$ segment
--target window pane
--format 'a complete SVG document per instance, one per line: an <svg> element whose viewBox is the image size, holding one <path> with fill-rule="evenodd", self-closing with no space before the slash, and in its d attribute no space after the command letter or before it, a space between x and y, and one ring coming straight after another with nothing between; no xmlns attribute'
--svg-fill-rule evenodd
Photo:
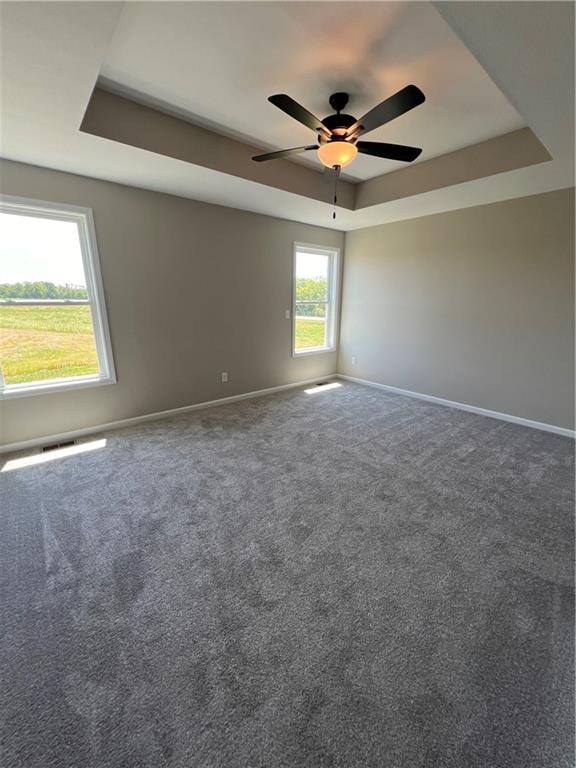
<svg viewBox="0 0 576 768"><path fill-rule="evenodd" d="M298 251L296 258L296 301L328 301L329 256L325 254L306 253L305 251Z"/></svg>
<svg viewBox="0 0 576 768"><path fill-rule="evenodd" d="M308 349L323 347L327 345L327 304L306 304L296 303L295 308L296 312L295 323L295 350L300 351Z"/></svg>
<svg viewBox="0 0 576 768"><path fill-rule="evenodd" d="M90 306L88 300L77 223L24 215L0 213L0 370L6 385L99 374L99 368Z"/></svg>

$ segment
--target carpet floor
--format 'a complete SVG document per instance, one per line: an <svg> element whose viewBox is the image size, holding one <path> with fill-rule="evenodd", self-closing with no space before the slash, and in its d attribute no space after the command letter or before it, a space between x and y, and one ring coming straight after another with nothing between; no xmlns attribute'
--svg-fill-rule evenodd
<svg viewBox="0 0 576 768"><path fill-rule="evenodd" d="M573 768L573 574L574 444L570 439L347 383L331 389L295 390L103 434L107 444L91 452L2 473L0 677L1 766L13 768Z"/></svg>

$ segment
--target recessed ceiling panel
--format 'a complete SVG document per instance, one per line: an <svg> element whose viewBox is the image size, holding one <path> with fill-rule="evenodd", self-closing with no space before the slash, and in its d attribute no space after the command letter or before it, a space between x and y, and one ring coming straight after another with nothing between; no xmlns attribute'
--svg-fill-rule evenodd
<svg viewBox="0 0 576 768"><path fill-rule="evenodd" d="M351 95L347 111L357 117L404 86L413 82L425 92L427 101L409 113L369 134L366 139L401 143L424 148L417 163L525 126L524 121L430 3L220 2L132 2L125 5L101 69L101 80L109 87L187 117L192 121L265 148L285 148L308 143L315 135L267 102L269 94L286 92L321 117L331 112L327 99L334 91L347 91ZM401 163L360 156L348 170L348 177L366 179L400 169ZM318 162L311 154L293 162Z"/></svg>

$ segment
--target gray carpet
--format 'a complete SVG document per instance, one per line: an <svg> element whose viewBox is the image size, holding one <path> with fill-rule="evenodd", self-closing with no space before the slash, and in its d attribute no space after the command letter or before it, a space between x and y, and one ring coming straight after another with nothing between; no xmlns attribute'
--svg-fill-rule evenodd
<svg viewBox="0 0 576 768"><path fill-rule="evenodd" d="M573 444L569 439L350 384L310 395L298 390L109 433L104 449L2 474L3 500L1 518L2 608L0 662L3 768L308 768L573 768Z"/></svg>

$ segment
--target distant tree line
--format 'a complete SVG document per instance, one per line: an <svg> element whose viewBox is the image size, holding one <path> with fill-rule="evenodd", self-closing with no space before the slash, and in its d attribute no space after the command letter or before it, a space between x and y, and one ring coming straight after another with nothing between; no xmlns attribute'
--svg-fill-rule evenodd
<svg viewBox="0 0 576 768"><path fill-rule="evenodd" d="M296 278L296 313L298 316L321 317L325 317L325 309L323 304L298 304L299 301L326 301L327 297L327 282L325 278Z"/></svg>
<svg viewBox="0 0 576 768"><path fill-rule="evenodd" d="M0 299L87 299L87 293L85 288L68 284L64 285L57 285L51 282L45 281L38 281L35 282L0 283Z"/></svg>
<svg viewBox="0 0 576 768"><path fill-rule="evenodd" d="M68 284L64 285L59 285L46 281L30 282L0 283L0 299L74 299L78 300L87 299L87 293L85 288ZM327 297L327 281L323 278L296 278L296 301L325 301ZM300 305L298 309L298 315L317 316L324 316L324 308L320 305Z"/></svg>

